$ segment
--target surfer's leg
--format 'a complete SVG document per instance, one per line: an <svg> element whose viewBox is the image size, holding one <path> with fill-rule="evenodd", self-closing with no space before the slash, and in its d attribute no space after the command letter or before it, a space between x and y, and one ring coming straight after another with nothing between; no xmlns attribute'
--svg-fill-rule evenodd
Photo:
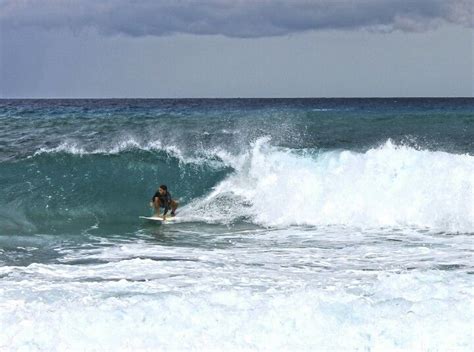
<svg viewBox="0 0 474 352"><path fill-rule="evenodd" d="M171 200L170 204L171 206L171 215L174 216L175 214L175 212L179 205L179 203L174 200Z"/></svg>
<svg viewBox="0 0 474 352"><path fill-rule="evenodd" d="M160 214L160 201L158 197L156 197L154 202L155 216L159 216Z"/></svg>

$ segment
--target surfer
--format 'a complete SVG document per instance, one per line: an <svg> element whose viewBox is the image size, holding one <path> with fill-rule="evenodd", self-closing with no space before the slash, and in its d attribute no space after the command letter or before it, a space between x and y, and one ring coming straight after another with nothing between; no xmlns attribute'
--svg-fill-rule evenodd
<svg viewBox="0 0 474 352"><path fill-rule="evenodd" d="M164 220L166 219L166 215L171 208L171 216L175 216L175 212L179 204L171 198L171 194L169 193L166 185L160 185L159 189L156 192L152 198L149 206L154 207L155 211L155 216L160 216L160 208L164 208L163 219Z"/></svg>

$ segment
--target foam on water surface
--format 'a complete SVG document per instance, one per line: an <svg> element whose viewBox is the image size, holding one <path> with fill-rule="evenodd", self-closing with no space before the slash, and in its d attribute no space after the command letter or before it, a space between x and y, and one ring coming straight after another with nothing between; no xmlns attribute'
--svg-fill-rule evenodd
<svg viewBox="0 0 474 352"><path fill-rule="evenodd" d="M435 152L394 145L390 140L378 148L371 149L364 153L348 151L309 152L297 153L292 150L272 147L265 137L256 142L247 153L226 161L235 168L236 172L217 185L205 200L200 199L190 206L193 213L206 217L209 212L219 221L246 215L257 223L267 226L310 225L343 225L369 227L388 226L419 226L448 231L474 232L474 157L470 155L456 155L443 152Z"/></svg>
<svg viewBox="0 0 474 352"><path fill-rule="evenodd" d="M471 276L474 271L470 257L473 243L470 235L447 236L441 233L401 230L358 231L345 228L294 228L269 231L229 231L220 238L213 233L199 234L182 225L171 237L160 239L144 232L133 242L104 241L100 244L57 247L58 257L53 263L34 263L27 266L3 266L0 271L0 325L10 327L0 333L0 346L9 350L50 350L98 348L124 350L182 349L283 350L341 350L468 350L473 348L473 297ZM193 243L201 237L201 246Z"/></svg>

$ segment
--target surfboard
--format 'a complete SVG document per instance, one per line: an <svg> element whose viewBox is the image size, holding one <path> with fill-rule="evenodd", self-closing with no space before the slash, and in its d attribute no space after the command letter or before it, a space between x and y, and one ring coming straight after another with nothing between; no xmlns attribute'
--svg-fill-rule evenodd
<svg viewBox="0 0 474 352"><path fill-rule="evenodd" d="M152 217L143 216L139 216L140 219L143 219L153 221L159 223L165 223L172 222L176 221L176 217L172 217L170 216L165 219L167 220L163 220L163 218L161 217L152 216Z"/></svg>

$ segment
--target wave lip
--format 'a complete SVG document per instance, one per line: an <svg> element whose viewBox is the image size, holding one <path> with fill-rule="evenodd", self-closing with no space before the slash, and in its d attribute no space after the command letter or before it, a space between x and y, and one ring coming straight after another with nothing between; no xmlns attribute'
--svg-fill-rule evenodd
<svg viewBox="0 0 474 352"><path fill-rule="evenodd" d="M258 224L268 226L313 225L340 225L370 227L381 227L412 226L458 232L474 232L474 157L468 154L460 155L437 151L420 150L395 144L389 140L380 146L361 153L350 151L302 152L271 146L268 138L261 138L255 142L249 152L234 159L235 172L215 187L205 199L199 200L190 205L190 210L205 216L210 212L216 214L210 217L217 221L228 221L240 217L248 217Z"/></svg>
<svg viewBox="0 0 474 352"><path fill-rule="evenodd" d="M136 149L145 151L160 150L173 150L176 148L168 148L164 147L161 141L152 141L144 144L132 138L129 138L109 146L90 148L73 141L64 142L55 147L49 148L42 147L34 153L33 156L44 154L50 154L63 153L83 156L83 155L106 154L118 154L124 151Z"/></svg>
<svg viewBox="0 0 474 352"><path fill-rule="evenodd" d="M98 147L88 147L76 141L70 141L64 142L55 147L43 147L38 149L34 154L29 156L30 159L37 156L46 155L62 154L80 156L80 157L92 155L117 155L126 152L152 152L163 153L169 157L176 158L182 164L196 164L200 165L204 164L218 168L233 166L230 164L234 159L230 157L228 152L220 148L215 148L211 150L195 150L191 153L173 144L164 143L160 140L154 140L142 142L132 137L120 141L106 146Z"/></svg>

